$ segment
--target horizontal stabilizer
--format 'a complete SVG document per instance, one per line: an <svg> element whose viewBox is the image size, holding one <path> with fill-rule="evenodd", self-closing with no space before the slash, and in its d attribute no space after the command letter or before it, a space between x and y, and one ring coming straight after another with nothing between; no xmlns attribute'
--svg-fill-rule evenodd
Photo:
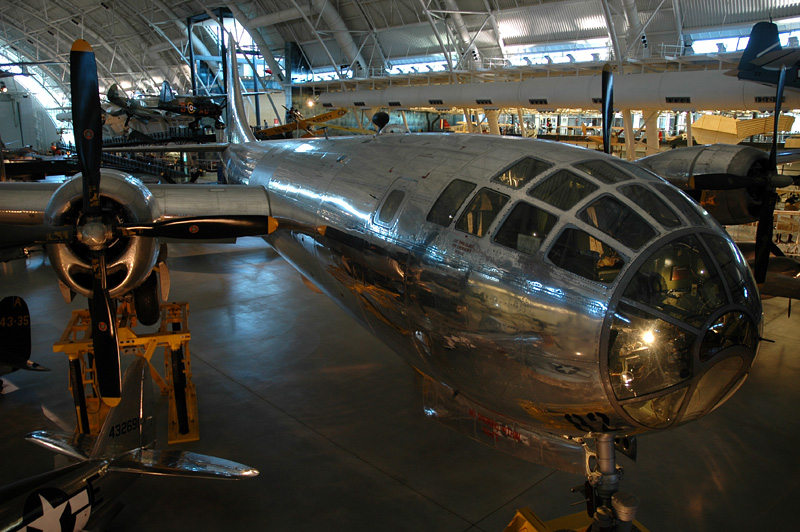
<svg viewBox="0 0 800 532"><path fill-rule="evenodd" d="M88 459L96 441L96 437L91 435L66 433L51 431L37 431L27 435L26 440L58 453L74 459L82 461Z"/></svg>
<svg viewBox="0 0 800 532"><path fill-rule="evenodd" d="M128 453L115 458L110 462L109 469L112 471L144 474L201 478L235 480L254 477L258 475L258 470L242 464L219 458L195 453L171 450L159 450L137 449Z"/></svg>

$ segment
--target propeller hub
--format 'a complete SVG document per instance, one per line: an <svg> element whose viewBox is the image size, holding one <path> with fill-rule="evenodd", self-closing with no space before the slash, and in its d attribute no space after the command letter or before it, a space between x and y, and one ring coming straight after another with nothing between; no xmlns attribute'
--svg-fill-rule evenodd
<svg viewBox="0 0 800 532"><path fill-rule="evenodd" d="M80 241L94 251L102 249L106 243L111 237L111 232L109 228L100 221L90 221L79 228L79 237Z"/></svg>

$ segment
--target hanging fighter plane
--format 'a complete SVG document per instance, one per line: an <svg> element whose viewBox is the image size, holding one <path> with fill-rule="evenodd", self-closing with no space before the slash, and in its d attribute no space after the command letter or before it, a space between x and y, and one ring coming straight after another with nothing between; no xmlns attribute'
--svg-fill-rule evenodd
<svg viewBox="0 0 800 532"><path fill-rule="evenodd" d="M120 108L122 113L126 115L125 127L127 127L130 119L134 117L145 122L152 119L165 117L160 111L148 107L144 101L136 99L128 98L115 82L107 91L107 99L114 105Z"/></svg>
<svg viewBox="0 0 800 532"><path fill-rule="evenodd" d="M130 176L99 168L99 109L93 53L87 43L78 40L72 51L73 110L83 176L57 187L0 187L0 237L6 246L45 242L50 260L65 288L90 298L98 390L107 402L119 401L119 357L113 309L113 299L135 291L153 274L160 237L213 238L260 235L296 268L308 283L326 294L425 376L424 406L426 414L478 440L525 459L588 475L596 498L607 506L619 483L613 448L632 453L634 435L676 427L705 415L724 402L745 380L756 354L762 322L759 293L741 253L719 224L685 194L641 167L598 152L546 141L483 135L412 134L257 141L245 121L234 56L228 60L228 145L222 154L229 186L195 187L145 186ZM719 150L702 168L709 174L724 174L740 152ZM772 187L764 159L751 158L756 187ZM607 125L612 112L610 71L603 75L603 117Z"/></svg>
<svg viewBox="0 0 800 532"><path fill-rule="evenodd" d="M154 449L155 437L152 385L148 364L144 358L137 357L126 372L124 401L110 411L97 437L81 434L40 431L29 434L28 440L79 462L0 488L0 531L102 530L121 508L110 503L141 474L232 480L256 477L259 471L242 464L195 453Z"/></svg>
<svg viewBox="0 0 800 532"><path fill-rule="evenodd" d="M215 128L220 129L225 127L220 118L224 107L213 100L224 97L225 96L215 97L182 95L176 96L173 91L169 83L165 80L162 85L158 101L158 109L181 115L192 117L194 120L191 127L197 127L201 119L206 118L211 118L215 120Z"/></svg>

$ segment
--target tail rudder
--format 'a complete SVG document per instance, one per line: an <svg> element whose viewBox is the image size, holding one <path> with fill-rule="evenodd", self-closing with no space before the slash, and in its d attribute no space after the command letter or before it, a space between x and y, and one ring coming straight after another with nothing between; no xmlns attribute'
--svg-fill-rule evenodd
<svg viewBox="0 0 800 532"><path fill-rule="evenodd" d="M173 100L174 98L171 87L168 81L164 80L162 86L159 96L159 103L167 103Z"/></svg>
<svg viewBox="0 0 800 532"><path fill-rule="evenodd" d="M121 402L115 407L111 408L101 429L91 455L92 459L112 458L142 447L152 446L155 440L153 396L149 365L143 357L137 357L125 373L122 384Z"/></svg>
<svg viewBox="0 0 800 532"><path fill-rule="evenodd" d="M120 92L119 86L115 82L108 90L106 96L109 101L121 99L127 96L123 97Z"/></svg>
<svg viewBox="0 0 800 532"><path fill-rule="evenodd" d="M238 72L238 64L236 58L237 43L229 31L228 36L226 87L227 96L226 101L227 123L227 130L230 143L235 144L247 142L253 142L257 140L247 122L246 117Z"/></svg>
<svg viewBox="0 0 800 532"><path fill-rule="evenodd" d="M748 43L741 57L739 67L739 71L749 71L762 68L751 63L765 53L781 50L781 47L777 25L771 22L762 21L755 24L751 31Z"/></svg>

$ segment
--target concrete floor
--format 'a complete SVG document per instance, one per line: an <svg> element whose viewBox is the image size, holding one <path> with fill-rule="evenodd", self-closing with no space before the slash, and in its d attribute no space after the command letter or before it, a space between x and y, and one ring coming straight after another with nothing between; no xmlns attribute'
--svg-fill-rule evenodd
<svg viewBox="0 0 800 532"><path fill-rule="evenodd" d="M296 272L258 239L243 239L236 245L170 245L171 300L189 300L192 365L199 398L201 440L179 448L228 458L260 469L260 477L238 482L142 477L122 496L125 507L112 524L113 531L209 530L502 531L518 507L529 506L545 520L579 511L578 498L568 490L584 479L512 458L467 439L424 417L413 371L324 296L308 291ZM622 458L626 470L621 489L636 493L642 501L638 519L654 532L788 529L797 522L796 502L800 497L800 421L794 409L800 402L799 315L787 319L785 299L765 301L766 335L776 343L764 343L750 378L729 402L701 420L665 433L641 436L638 464ZM0 295L23 295L32 311L34 360L53 369L48 373L16 372L5 379L19 389L0 396L0 485L52 468L54 455L23 440L28 431L59 428L55 421L74 427L73 409L67 387L67 357L51 352L72 310L86 301L65 305L43 253L28 259L0 265ZM165 402L162 398L159 428L166 435Z"/></svg>

